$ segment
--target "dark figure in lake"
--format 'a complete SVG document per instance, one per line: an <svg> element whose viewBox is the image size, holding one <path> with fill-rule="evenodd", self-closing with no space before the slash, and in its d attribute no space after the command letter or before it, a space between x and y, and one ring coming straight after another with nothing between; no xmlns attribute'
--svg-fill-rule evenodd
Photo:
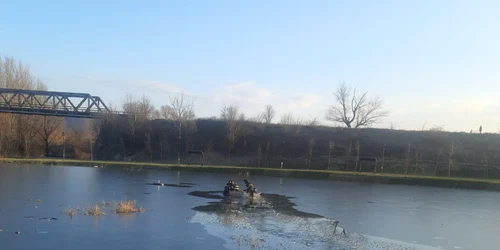
<svg viewBox="0 0 500 250"><path fill-rule="evenodd" d="M256 191L256 189L252 183L248 182L249 181L245 179L244 181L247 188L246 190L243 190L250 194L251 197L253 197Z"/></svg>
<svg viewBox="0 0 500 250"><path fill-rule="evenodd" d="M224 189L223 195L224 194L226 196L230 194L230 192L239 191L239 187L236 182L235 182L231 180L229 180Z"/></svg>

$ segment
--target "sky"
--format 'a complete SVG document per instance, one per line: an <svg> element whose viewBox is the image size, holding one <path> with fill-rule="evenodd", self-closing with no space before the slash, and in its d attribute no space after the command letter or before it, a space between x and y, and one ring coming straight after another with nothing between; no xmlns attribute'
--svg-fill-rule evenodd
<svg viewBox="0 0 500 250"><path fill-rule="evenodd" d="M288 112L307 120L317 118L325 125L338 125L325 120L325 112L334 102L333 91L343 82L382 100L389 115L373 127L413 130L442 126L449 131L477 131L481 124L484 132L499 132L500 125L500 38L500 0L407 0L297 1L293 0L141 1L0 1L0 54L31 64L31 71L48 85L50 90L82 92L100 96L105 102L120 107L126 93L148 96L157 107L169 103L169 97L184 93L193 100L197 117L218 116L222 105L237 105L249 117L256 116L269 103L278 111L275 121Z"/></svg>

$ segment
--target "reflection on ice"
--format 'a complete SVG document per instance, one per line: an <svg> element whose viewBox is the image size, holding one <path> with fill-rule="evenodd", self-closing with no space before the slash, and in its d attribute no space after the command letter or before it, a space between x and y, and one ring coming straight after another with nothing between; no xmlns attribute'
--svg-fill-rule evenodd
<svg viewBox="0 0 500 250"><path fill-rule="evenodd" d="M204 192L196 191L189 194L195 196L213 199L206 205L193 208L197 213L191 218L191 222L199 223L205 226L208 232L223 239L227 240L227 247L231 249L363 249L435 249L430 247L415 244L399 242L355 233L346 233L339 225L335 231L338 221L313 214L296 210L289 197L273 194L263 194L259 199L228 197L224 197L218 192Z"/></svg>

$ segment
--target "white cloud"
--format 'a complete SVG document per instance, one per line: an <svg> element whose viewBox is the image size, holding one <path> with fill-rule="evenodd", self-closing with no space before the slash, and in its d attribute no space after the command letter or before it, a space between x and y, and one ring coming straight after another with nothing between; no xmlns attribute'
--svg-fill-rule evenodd
<svg viewBox="0 0 500 250"><path fill-rule="evenodd" d="M212 96L212 100L216 103L223 104L232 104L243 105L248 103L255 104L263 104L271 101L278 96L270 90L265 88L260 87L255 84L251 82L245 82L241 83L233 83L225 85L221 91L216 91L216 93Z"/></svg>
<svg viewBox="0 0 500 250"><path fill-rule="evenodd" d="M297 96L288 101L288 110L305 109L306 109L310 108L320 100L320 98L318 95L308 94L300 94L302 95L297 95Z"/></svg>
<svg viewBox="0 0 500 250"><path fill-rule="evenodd" d="M138 85L146 88L153 89L157 91L163 91L169 93L178 93L183 92L182 89L174 85L163 82L157 81L138 81L137 83ZM134 84L133 81L132 84Z"/></svg>

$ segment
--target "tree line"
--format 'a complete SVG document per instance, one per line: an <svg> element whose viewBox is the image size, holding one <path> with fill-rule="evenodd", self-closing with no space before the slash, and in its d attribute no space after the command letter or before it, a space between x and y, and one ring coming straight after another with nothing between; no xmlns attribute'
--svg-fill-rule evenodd
<svg viewBox="0 0 500 250"><path fill-rule="evenodd" d="M388 114L383 110L381 99L369 98L367 92L360 93L342 83L334 93L335 103L327 110L325 118L345 127L328 127L320 125L317 119L307 120L285 114L278 118L272 105L263 106L261 112L256 117L247 117L236 105L223 105L217 117L197 118L193 101L186 94L171 95L166 103L157 109L147 96L138 97L126 93L120 110L132 115L107 114L103 119L84 119L77 122L77 126L63 118L56 117L9 114L0 114L0 157L61 157L64 149L68 158L103 160L150 161L183 163L188 161L187 150L202 150L209 164L223 164L265 167L279 167L282 162L289 168L339 169L371 171L372 167L361 166L359 159L364 158L377 158L379 170L383 163L386 171L400 171L405 174L423 172L426 168L427 174L446 175L446 171L456 170L461 163L476 164L480 166L500 164L495 150L500 147L500 140L497 136L483 137L438 131L408 131L361 128L375 124ZM31 74L28 66L11 58L0 58L0 88L47 90L47 86L42 81Z"/></svg>

